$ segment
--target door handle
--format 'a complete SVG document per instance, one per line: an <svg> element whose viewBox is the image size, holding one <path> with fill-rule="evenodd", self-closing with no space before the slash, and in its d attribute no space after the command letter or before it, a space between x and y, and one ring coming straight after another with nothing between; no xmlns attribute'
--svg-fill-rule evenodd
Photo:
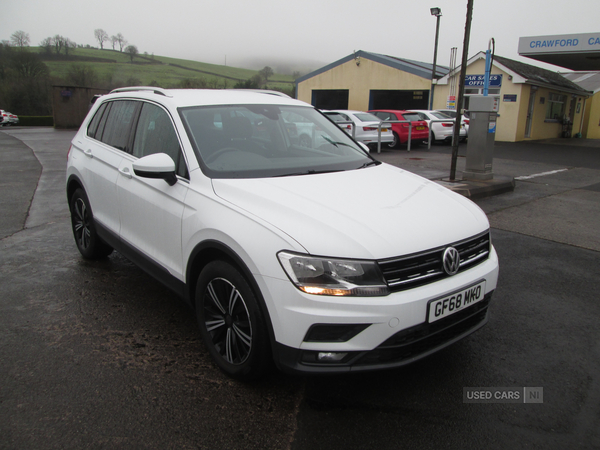
<svg viewBox="0 0 600 450"><path fill-rule="evenodd" d="M84 153L87 157L92 158L93 158L93 154L91 149L86 149L88 150L84 150Z"/></svg>
<svg viewBox="0 0 600 450"><path fill-rule="evenodd" d="M128 167L124 167L124 168L119 169L120 174L124 176L129 179L133 178L132 177L132 175Z"/></svg>

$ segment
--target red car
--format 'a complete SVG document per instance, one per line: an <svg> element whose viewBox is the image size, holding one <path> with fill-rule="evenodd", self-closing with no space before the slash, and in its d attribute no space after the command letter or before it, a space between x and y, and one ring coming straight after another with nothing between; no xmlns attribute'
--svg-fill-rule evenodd
<svg viewBox="0 0 600 450"><path fill-rule="evenodd" d="M373 114L382 120L405 120L410 121L412 126L411 137L411 146L417 146L424 141L427 141L429 137L429 129L426 121L422 120L418 114L409 111L401 110L370 110L369 113ZM388 147L396 148L401 144L405 144L408 142L409 130L409 123L392 123L392 129L394 137L394 141Z"/></svg>

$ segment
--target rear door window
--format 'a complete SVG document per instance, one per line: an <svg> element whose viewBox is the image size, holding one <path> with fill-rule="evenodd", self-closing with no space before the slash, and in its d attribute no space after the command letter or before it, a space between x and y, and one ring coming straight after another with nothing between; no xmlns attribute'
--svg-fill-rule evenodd
<svg viewBox="0 0 600 450"><path fill-rule="evenodd" d="M134 101L113 101L100 140L110 146L126 152L130 152L129 143L130 133L137 110L140 106L140 102ZM98 140L98 131L95 136Z"/></svg>

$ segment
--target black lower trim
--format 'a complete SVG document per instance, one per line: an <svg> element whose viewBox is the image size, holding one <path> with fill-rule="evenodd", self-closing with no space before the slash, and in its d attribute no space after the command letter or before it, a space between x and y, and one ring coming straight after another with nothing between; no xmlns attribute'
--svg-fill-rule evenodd
<svg viewBox="0 0 600 450"><path fill-rule="evenodd" d="M317 352L295 349L278 343L276 353L278 366L283 372L310 374L337 373L374 370L398 367L406 365L428 356L464 338L484 326L488 320L488 309L493 291L485 296L484 300L458 313L430 324L426 322L401 331L397 333L371 351L357 352L351 352L338 363L315 363Z"/></svg>
<svg viewBox="0 0 600 450"><path fill-rule="evenodd" d="M185 283L173 276L163 267L159 265L154 261L133 247L124 242L116 235L95 220L95 225L96 231L103 241L108 244L140 268L165 286L173 291L179 296L185 299Z"/></svg>

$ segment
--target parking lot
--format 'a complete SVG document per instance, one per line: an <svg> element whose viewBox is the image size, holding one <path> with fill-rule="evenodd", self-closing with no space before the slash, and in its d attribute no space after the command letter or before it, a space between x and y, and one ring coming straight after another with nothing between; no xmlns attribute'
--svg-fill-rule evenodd
<svg viewBox="0 0 600 450"><path fill-rule="evenodd" d="M200 339L193 314L172 294L117 253L98 263L81 259L72 237L64 187L66 156L74 131L16 128L0 130L0 290L0 449L98 448L303 449L359 449L600 448L600 383L600 301L600 148L597 143L576 140L495 145L494 173L517 178L515 192L476 200L491 220L493 241L500 258L500 281L492 302L490 322L477 333L441 352L412 365L390 371L331 377L292 377L276 373L259 382L247 385L227 379L213 364ZM449 146L437 145L431 148L385 150L375 157L431 179L447 178L450 165ZM536 403L465 403L465 387L484 392L497 386L524 393L524 388L541 388L543 395ZM373 196L386 195L371 186Z"/></svg>

